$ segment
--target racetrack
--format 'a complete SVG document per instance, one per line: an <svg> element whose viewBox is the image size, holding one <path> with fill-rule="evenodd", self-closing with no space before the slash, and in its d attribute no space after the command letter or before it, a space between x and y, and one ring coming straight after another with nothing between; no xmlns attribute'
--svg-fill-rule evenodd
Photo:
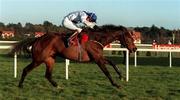
<svg viewBox="0 0 180 100"><path fill-rule="evenodd" d="M81 63L71 62L69 69L69 80L65 80L65 67L64 60L57 58L53 73L53 77L63 89L57 89L51 86L51 85L44 77L45 70L45 66L42 65L34 70L29 74L25 80L23 89L19 89L17 86L22 70L31 60L27 58L18 58L18 78L13 78L13 57L7 57L4 55L0 55L0 67L1 65L0 72L0 100L6 99L4 100L13 99L31 99L40 100L44 99L49 100L55 99L54 100L78 99L82 100L86 99L91 100L114 100L125 99L123 100L131 99L142 100L147 99L145 100L154 99L167 99L174 100L180 98L180 58L173 58L173 67L169 68L167 63L168 59L167 57L158 58L156 57L152 59L152 57L144 58L138 58L139 63L136 69L133 64L133 59L130 60L130 78L129 82L119 80L114 70L109 66L108 67L113 76L113 79L122 85L122 89L117 89L111 85L109 81L97 66L93 63ZM125 77L125 66L120 63L122 59L116 56L108 57L111 59L116 63L117 63L119 68L122 69L123 74Z"/></svg>

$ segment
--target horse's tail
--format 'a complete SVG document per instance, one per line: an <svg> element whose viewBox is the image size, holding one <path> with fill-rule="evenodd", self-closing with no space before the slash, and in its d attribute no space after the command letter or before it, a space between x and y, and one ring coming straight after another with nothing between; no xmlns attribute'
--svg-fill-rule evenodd
<svg viewBox="0 0 180 100"><path fill-rule="evenodd" d="M25 39L21 41L20 41L16 44L14 45L12 49L9 53L11 55L15 53L15 52L19 54L23 54L21 53L26 54L27 53L28 54L32 53L30 52L31 50L30 51L31 46L35 43L36 39L37 38L28 38L26 39Z"/></svg>

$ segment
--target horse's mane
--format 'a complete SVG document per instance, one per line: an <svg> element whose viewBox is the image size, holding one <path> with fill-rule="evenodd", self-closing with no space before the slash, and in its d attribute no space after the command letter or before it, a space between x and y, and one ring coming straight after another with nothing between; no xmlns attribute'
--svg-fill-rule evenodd
<svg viewBox="0 0 180 100"><path fill-rule="evenodd" d="M115 31L124 29L126 27L120 26L118 26L110 24L111 25L105 25L101 26L102 30L107 30L105 31L109 30L110 31L111 30Z"/></svg>
<svg viewBox="0 0 180 100"><path fill-rule="evenodd" d="M82 29L86 32L112 32L122 30L120 31L124 31L127 29L125 27L120 25L118 26L110 24L106 24L106 25L99 26L95 26L94 29L93 29L86 27Z"/></svg>

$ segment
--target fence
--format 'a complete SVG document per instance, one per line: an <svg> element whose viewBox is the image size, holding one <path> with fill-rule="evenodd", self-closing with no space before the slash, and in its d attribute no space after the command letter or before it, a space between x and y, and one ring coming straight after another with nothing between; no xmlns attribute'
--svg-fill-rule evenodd
<svg viewBox="0 0 180 100"><path fill-rule="evenodd" d="M178 50L164 49L137 49L137 50L134 55L134 65L136 68L137 64L137 53L138 51L145 52L149 51L150 52L169 52L169 66L171 69L172 65L172 52L180 52L180 49Z"/></svg>
<svg viewBox="0 0 180 100"><path fill-rule="evenodd" d="M0 49L5 49L3 50L11 49L13 47L11 45L16 43L19 41L0 41L0 44L3 44L3 46L0 45ZM15 52L14 57L14 78L18 77L17 76L17 54ZM8 44L12 44L10 45Z"/></svg>
<svg viewBox="0 0 180 100"><path fill-rule="evenodd" d="M17 76L17 54L15 52L14 57L14 78L18 77ZM0 46L0 49L10 49L12 47L10 46Z"/></svg>
<svg viewBox="0 0 180 100"><path fill-rule="evenodd" d="M166 49L168 48L164 49L156 49L152 48L152 45L153 44L136 44L137 48L138 46L143 47L151 47L151 48L142 49L142 48L137 49L137 50L134 54L134 66L137 67L137 52L148 52L146 51L153 52L169 52L169 65L171 69L172 65L172 52L180 52L180 49L173 50L171 49ZM126 51L126 81L129 81L129 51L125 48L104 48L104 50L109 51ZM69 62L71 61L67 60L66 61L66 79L68 79L68 65L70 64ZM107 47L117 46L120 46L120 44L109 44L111 45Z"/></svg>
<svg viewBox="0 0 180 100"><path fill-rule="evenodd" d="M169 66L172 67L172 52L180 52L180 49L176 50L166 49L155 49L151 48L147 49L142 48L144 49L139 48L134 54L134 65L136 68L137 64L137 52L142 52L146 51L153 52L169 52ZM125 48L104 48L105 51L126 51L126 81L130 80L129 79L129 51ZM14 76L16 79L17 75L17 55L15 52L14 57ZM66 74L65 78L68 79L68 67L70 63L70 62L67 58L65 62L66 62L65 68L66 66L66 71L65 69ZM0 43L5 44L13 44L18 42L16 41L0 41ZM138 44L135 46L139 47L137 46L146 47L152 47L152 45L150 44ZM11 46L0 46L0 49L11 49ZM111 44L112 46L115 45L119 46L121 44Z"/></svg>
<svg viewBox="0 0 180 100"><path fill-rule="evenodd" d="M126 81L130 80L129 79L129 50L125 48L104 48L104 50L109 51L113 51L111 50L118 51L126 51ZM66 79L68 79L68 67L70 63L70 62L67 58L66 61Z"/></svg>

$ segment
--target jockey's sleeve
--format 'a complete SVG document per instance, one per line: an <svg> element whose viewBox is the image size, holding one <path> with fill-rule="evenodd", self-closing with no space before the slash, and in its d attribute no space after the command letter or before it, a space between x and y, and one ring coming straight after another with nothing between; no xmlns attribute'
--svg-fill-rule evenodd
<svg viewBox="0 0 180 100"><path fill-rule="evenodd" d="M82 13L81 11L80 16L81 23L86 23L84 22L88 20L86 20L88 16L83 12Z"/></svg>
<svg viewBox="0 0 180 100"><path fill-rule="evenodd" d="M71 21L75 19L77 16L76 14L70 14L68 17L70 21L71 19Z"/></svg>

